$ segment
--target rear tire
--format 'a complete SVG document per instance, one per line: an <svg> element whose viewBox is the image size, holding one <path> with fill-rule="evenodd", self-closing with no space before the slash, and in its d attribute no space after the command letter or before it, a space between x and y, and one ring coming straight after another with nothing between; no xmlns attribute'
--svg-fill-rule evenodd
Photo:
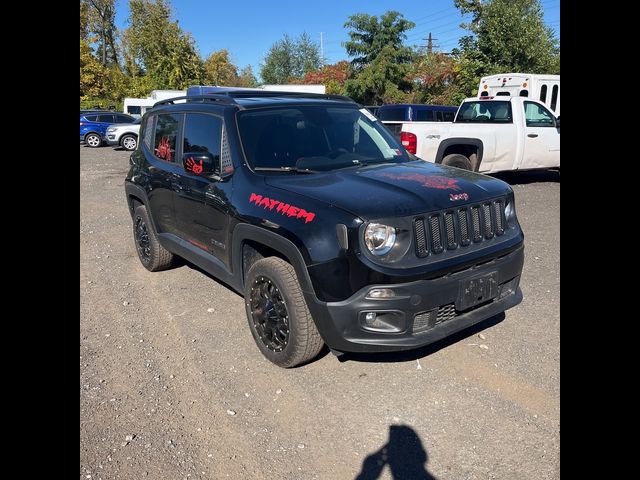
<svg viewBox="0 0 640 480"><path fill-rule="evenodd" d="M122 137L122 138L120 142L121 145L125 150L130 151L134 151L137 147L137 138L135 135L127 134Z"/></svg>
<svg viewBox="0 0 640 480"><path fill-rule="evenodd" d="M451 154L444 157L442 164L445 165L463 169L471 171L472 169L471 163L469 159L465 156L460 154Z"/></svg>
<svg viewBox="0 0 640 480"><path fill-rule="evenodd" d="M102 139L99 134L94 133L90 133L85 136L85 142L89 147L94 148L100 147L102 144Z"/></svg>
<svg viewBox="0 0 640 480"><path fill-rule="evenodd" d="M245 277L245 306L250 329L257 346L265 357L276 365L285 368L295 367L312 359L319 354L323 346L323 342L308 309L294 269L290 264L278 257L268 257L257 261L251 266Z"/></svg>
<svg viewBox="0 0 640 480"><path fill-rule="evenodd" d="M144 205L140 205L135 209L133 219L133 230L136 249L139 258L143 266L148 270L153 272L168 269L172 264L174 255L163 247L159 242L149 218L147 211Z"/></svg>

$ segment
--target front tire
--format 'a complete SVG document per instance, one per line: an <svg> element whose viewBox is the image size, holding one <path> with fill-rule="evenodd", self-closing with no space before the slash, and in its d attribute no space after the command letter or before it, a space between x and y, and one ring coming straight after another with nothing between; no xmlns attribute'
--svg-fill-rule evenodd
<svg viewBox="0 0 640 480"><path fill-rule="evenodd" d="M164 270L170 267L173 261L173 254L164 248L159 242L149 218L147 211L144 205L140 205L134 210L133 227L134 239L137 253L142 265L148 270L153 272L157 271Z"/></svg>
<svg viewBox="0 0 640 480"><path fill-rule="evenodd" d="M442 164L445 165L463 169L468 170L472 170L471 162L466 156L459 154L451 154L444 157Z"/></svg>
<svg viewBox="0 0 640 480"><path fill-rule="evenodd" d="M285 368L295 367L312 359L319 354L323 346L323 342L308 309L294 269L288 262L276 257L269 257L257 261L250 267L245 279L245 306L250 329L257 346L266 358L278 366Z"/></svg>
<svg viewBox="0 0 640 480"><path fill-rule="evenodd" d="M128 151L132 151L136 149L137 147L137 137L134 135L130 135L128 134L123 136L120 142L121 145L124 149Z"/></svg>
<svg viewBox="0 0 640 480"><path fill-rule="evenodd" d="M85 142L89 147L94 148L100 147L102 144L102 139L99 134L93 133L89 133L89 134L85 136Z"/></svg>

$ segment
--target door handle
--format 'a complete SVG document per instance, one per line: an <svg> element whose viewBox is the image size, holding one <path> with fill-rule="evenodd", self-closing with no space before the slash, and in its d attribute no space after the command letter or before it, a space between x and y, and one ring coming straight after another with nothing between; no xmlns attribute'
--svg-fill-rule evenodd
<svg viewBox="0 0 640 480"><path fill-rule="evenodd" d="M538 137L538 134L532 133L526 135L531 138L535 138Z"/></svg>

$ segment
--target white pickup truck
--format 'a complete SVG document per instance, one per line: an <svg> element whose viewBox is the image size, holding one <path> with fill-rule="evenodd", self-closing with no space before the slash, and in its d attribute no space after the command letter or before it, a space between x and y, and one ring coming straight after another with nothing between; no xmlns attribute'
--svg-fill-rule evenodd
<svg viewBox="0 0 640 480"><path fill-rule="evenodd" d="M486 173L515 170L560 168L560 117L556 117L540 102L524 97L499 97L466 98L460 106L452 123L405 122L402 126L401 141L407 150L423 160Z"/></svg>

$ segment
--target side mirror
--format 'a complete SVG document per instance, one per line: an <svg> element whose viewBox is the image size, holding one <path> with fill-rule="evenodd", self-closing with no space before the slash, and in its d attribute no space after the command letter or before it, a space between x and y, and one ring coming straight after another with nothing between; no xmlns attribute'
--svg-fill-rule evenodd
<svg viewBox="0 0 640 480"><path fill-rule="evenodd" d="M183 154L183 167L186 172L193 175L206 176L214 172L214 165L215 165L213 156L208 152L189 152Z"/></svg>
<svg viewBox="0 0 640 480"><path fill-rule="evenodd" d="M559 128L560 128L560 117L559 115L556 119L556 127Z"/></svg>

